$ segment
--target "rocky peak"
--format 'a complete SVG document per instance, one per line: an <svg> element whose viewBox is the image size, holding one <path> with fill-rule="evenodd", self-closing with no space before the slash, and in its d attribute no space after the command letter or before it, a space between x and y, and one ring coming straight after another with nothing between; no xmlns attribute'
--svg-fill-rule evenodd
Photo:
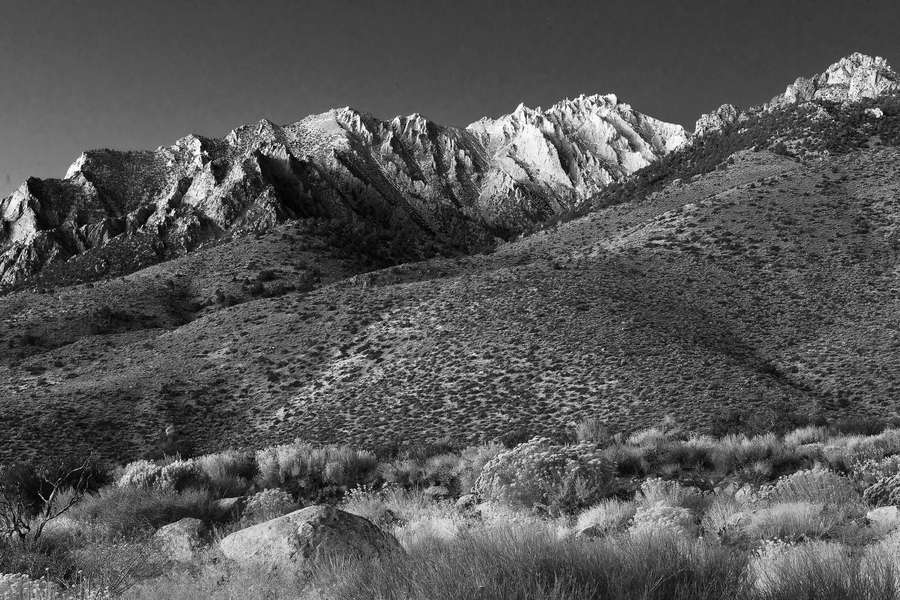
<svg viewBox="0 0 900 600"><path fill-rule="evenodd" d="M696 122L693 135L696 137L701 137L715 131L719 131L728 126L738 121L740 114L738 110L734 105L727 103L722 105L714 111L710 113L703 114Z"/></svg>
<svg viewBox="0 0 900 600"><path fill-rule="evenodd" d="M107 244L112 239L137 235L153 241L154 253L179 254L225 234L263 231L288 218L348 221L386 231L405 230L423 247L478 251L491 247L497 234L511 234L569 208L685 143L684 128L647 117L610 94L583 96L560 102L546 110L521 105L513 112L495 119L483 119L463 129L442 126L416 113L385 121L348 107L333 109L284 126L265 119L233 129L222 140L191 135L152 151L91 150L80 155L61 180L32 180L0 204L0 285L17 283L53 261L65 260Z"/></svg>
<svg viewBox="0 0 900 600"><path fill-rule="evenodd" d="M491 193L510 188L512 181L533 188L554 190L554 194L570 204L586 199L610 183L621 179L685 143L687 135L683 127L654 119L635 111L612 94L601 94L566 99L545 110L539 107L532 109L520 104L514 112L494 119L484 118L466 127L484 147L496 170L489 175L486 189Z"/></svg>
<svg viewBox="0 0 900 600"><path fill-rule="evenodd" d="M800 77L793 83L788 85L784 93L772 99L768 106L774 107L811 101L856 102L866 98L875 98L888 94L900 92L900 74L893 70L885 59L856 52L841 59L827 68L823 73L812 77Z"/></svg>

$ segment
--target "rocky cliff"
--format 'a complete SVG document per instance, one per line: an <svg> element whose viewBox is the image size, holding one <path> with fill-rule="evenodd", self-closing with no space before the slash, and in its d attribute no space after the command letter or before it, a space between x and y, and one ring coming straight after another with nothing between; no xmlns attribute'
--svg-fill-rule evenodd
<svg viewBox="0 0 900 600"><path fill-rule="evenodd" d="M823 73L812 77L800 77L786 88L785 92L773 98L768 106L773 107L810 101L828 101L842 103L859 101L866 98L873 98L892 93L900 92L900 74L893 70L884 58L870 56L856 52L841 59L827 68Z"/></svg>
<svg viewBox="0 0 900 600"><path fill-rule="evenodd" d="M440 251L449 248L465 252L490 248L497 236L509 235L567 208L681 145L686 138L683 128L642 115L612 95L582 97L562 102L545 111L520 106L514 113L495 119L484 119L463 129L441 126L417 114L384 121L348 108L336 109L282 127L266 120L237 128L220 140L190 135L168 147L134 152L103 150L84 152L61 180L28 179L14 194L0 201L0 287L20 282L48 265L117 242L141 238L145 263L182 254L205 242L233 234L264 231L285 220L316 219L372 226L388 232L401 231Z"/></svg>
<svg viewBox="0 0 900 600"><path fill-rule="evenodd" d="M724 104L714 111L702 115L696 122L693 137L698 138L747 119L747 112L774 111L796 104L826 102L847 104L880 97L900 92L900 76L885 59L854 52L829 66L823 73L810 77L800 77L787 87L784 93L777 95L768 103L742 111L731 104Z"/></svg>

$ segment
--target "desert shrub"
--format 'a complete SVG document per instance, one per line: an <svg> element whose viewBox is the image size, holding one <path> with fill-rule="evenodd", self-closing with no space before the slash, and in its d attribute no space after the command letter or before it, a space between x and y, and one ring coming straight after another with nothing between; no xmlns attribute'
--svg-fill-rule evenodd
<svg viewBox="0 0 900 600"><path fill-rule="evenodd" d="M817 541L805 544L794 545L781 542L768 543L759 550L750 562L748 572L754 596L768 600L794 600L798 598L810 598L834 600L869 600L882 599L887 600L895 598L894 575L889 568L861 570L859 560L853 557L847 548L838 543Z"/></svg>
<svg viewBox="0 0 900 600"><path fill-rule="evenodd" d="M271 488L259 492L249 497L246 502L242 515L242 523L248 525L262 522L282 516L300 508L300 506L287 491L277 488Z"/></svg>
<svg viewBox="0 0 900 600"><path fill-rule="evenodd" d="M79 576L77 582L83 588L102 590L116 598L140 580L160 575L167 570L167 558L161 555L155 547L142 539L121 539L111 541L107 540L93 540L80 546L72 551L72 560L77 567Z"/></svg>
<svg viewBox="0 0 900 600"><path fill-rule="evenodd" d="M864 489L885 478L900 474L900 455L893 455L878 459L871 459L856 461L848 468L848 475L860 488Z"/></svg>
<svg viewBox="0 0 900 600"><path fill-rule="evenodd" d="M509 449L513 448L528 441L534 437L534 433L528 427L519 427L512 430L505 432L496 438L495 442Z"/></svg>
<svg viewBox="0 0 900 600"><path fill-rule="evenodd" d="M26 543L12 537L2 536L0 540L0 577L5 573L15 573L34 580L44 579L52 582L61 581L78 569L73 561L67 548L52 539L44 538ZM19 598L13 594L12 598Z"/></svg>
<svg viewBox="0 0 900 600"><path fill-rule="evenodd" d="M658 478L652 478L644 481L641 485L637 498L640 504L647 506L660 505L685 508L700 513L710 503L710 496L695 488L682 485L676 481L668 481Z"/></svg>
<svg viewBox="0 0 900 600"><path fill-rule="evenodd" d="M750 437L733 434L719 439L714 450L712 460L720 473L732 473L744 466L768 459L779 451L781 443L774 434Z"/></svg>
<svg viewBox="0 0 900 600"><path fill-rule="evenodd" d="M158 479L162 470L161 466L151 461L145 460L139 460L128 464L119 478L117 484L120 488L127 487L131 487L148 489L153 487Z"/></svg>
<svg viewBox="0 0 900 600"><path fill-rule="evenodd" d="M457 514L448 514L444 515L432 515L412 518L393 528L392 533L404 548L413 548L435 540L449 541L458 536L464 529L466 525L461 517Z"/></svg>
<svg viewBox="0 0 900 600"><path fill-rule="evenodd" d="M833 432L839 434L850 435L873 436L881 433L890 425L886 420L876 417L842 417L830 423L828 428Z"/></svg>
<svg viewBox="0 0 900 600"><path fill-rule="evenodd" d="M535 438L530 441L499 454L485 465L474 489L478 495L488 500L502 502L514 507L535 508L546 510L571 510L586 506L610 495L614 484L614 468L592 444L558 445L545 438Z"/></svg>
<svg viewBox="0 0 900 600"><path fill-rule="evenodd" d="M842 471L851 471L855 463L870 460L878 460L891 455L900 454L900 430L894 429L889 429L875 435L845 435L830 439L822 451L826 460L832 468Z"/></svg>
<svg viewBox="0 0 900 600"><path fill-rule="evenodd" d="M165 491L171 491L180 492L190 488L202 488L207 486L208 481L199 464L192 460L182 460L178 459L171 462L163 466L160 471L155 483L155 487Z"/></svg>
<svg viewBox="0 0 900 600"><path fill-rule="evenodd" d="M710 458L717 472L723 474L736 473L746 480L753 482L767 481L800 468L812 466L815 457L806 452L801 452L794 446L787 445L773 433L749 437L742 435L728 435L718 440L712 450Z"/></svg>
<svg viewBox="0 0 900 600"><path fill-rule="evenodd" d="M716 495L704 512L700 524L702 531L706 534L717 536L724 541L731 541L744 535L739 526L747 508L746 503L732 495L721 494Z"/></svg>
<svg viewBox="0 0 900 600"><path fill-rule="evenodd" d="M105 533L105 537L112 539L124 535L135 535L187 517L193 517L212 521L216 513L211 506L212 498L207 490L188 490L182 493L154 489L148 490L140 488L111 486L103 489L98 494L88 496L68 513L69 517L77 521L93 525Z"/></svg>
<svg viewBox="0 0 900 600"><path fill-rule="evenodd" d="M460 461L457 467L456 474L458 491L462 494L470 492L485 465L504 450L504 446L495 442L464 448L460 454Z"/></svg>
<svg viewBox="0 0 900 600"><path fill-rule="evenodd" d="M829 431L826 426L809 425L784 434L784 443L791 446L796 446L818 442L825 442L829 436Z"/></svg>
<svg viewBox="0 0 900 600"><path fill-rule="evenodd" d="M440 485L445 487L453 493L458 493L458 480L457 476L460 466L461 458L457 455L448 453L430 457L425 461L424 468L424 475L426 482L432 485Z"/></svg>
<svg viewBox="0 0 900 600"><path fill-rule="evenodd" d="M700 472L713 470L715 465L712 459L713 443L705 438L692 437L687 440L670 443L659 448L656 463L663 465L670 465L676 473L680 471L689 471Z"/></svg>
<svg viewBox="0 0 900 600"><path fill-rule="evenodd" d="M419 462L423 462L432 457L441 455L452 454L456 452L457 446L448 438L444 437L433 441L418 443L405 443L400 445L396 453L397 458L406 458L415 460Z"/></svg>
<svg viewBox="0 0 900 600"><path fill-rule="evenodd" d="M342 507L349 512L365 517L385 529L392 532L405 547L415 546L425 539L433 538L446 540L456 536L461 530L468 526L464 517L455 508L452 503L434 500L419 490L408 490L397 488L385 488L377 491L362 489L352 490L343 500ZM478 526L485 526L484 521Z"/></svg>
<svg viewBox="0 0 900 600"><path fill-rule="evenodd" d="M669 433L663 429L658 427L651 427L634 432L627 437L627 443L634 446L638 446L644 448L656 448L670 441L671 437Z"/></svg>
<svg viewBox="0 0 900 600"><path fill-rule="evenodd" d="M423 538L416 545L408 547L408 556L387 556L375 561L336 557L319 564L312 577L312 588L325 597L337 600L365 598L375 600L402 598L409 600L456 600L460 598L477 598L481 600L506 600L512 598L539 598L547 600L634 600L700 600L738 596L744 563L741 557L718 546L669 534L611 538L607 540L585 541L558 537L552 529L529 525L509 525L486 529L465 530L451 539Z"/></svg>
<svg viewBox="0 0 900 600"><path fill-rule="evenodd" d="M418 487L423 487L425 484L425 470L418 460L408 459L397 459L393 461L385 463L381 463L378 468L378 473L385 483L405 488Z"/></svg>
<svg viewBox="0 0 900 600"><path fill-rule="evenodd" d="M867 451L879 455L879 458L896 454L900 454L900 429L886 429L880 433L869 437L866 441Z"/></svg>
<svg viewBox="0 0 900 600"><path fill-rule="evenodd" d="M250 489L257 474L256 456L254 452L229 450L224 452L201 456L194 459L204 474L211 488L219 495L224 497L244 494Z"/></svg>
<svg viewBox="0 0 900 600"><path fill-rule="evenodd" d="M385 529L397 523L398 517L396 513L388 507L385 497L387 490L375 491L365 488L355 488L347 493L342 500L341 508L348 512L365 518ZM388 488L392 490L397 488Z"/></svg>
<svg viewBox="0 0 900 600"><path fill-rule="evenodd" d="M575 526L576 531L583 531L590 530L591 536L605 535L623 530L634 516L638 506L633 502L616 499L606 499L580 513L577 518Z"/></svg>
<svg viewBox="0 0 900 600"><path fill-rule="evenodd" d="M0 573L0 598L12 600L32 600L45 599L52 600L60 596L60 587L44 577L35 579L24 573Z"/></svg>
<svg viewBox="0 0 900 600"><path fill-rule="evenodd" d="M896 597L900 597L900 531L895 530L882 539L865 547L862 553L859 568L860 572L870 580L879 580L887 575L893 580Z"/></svg>
<svg viewBox="0 0 900 600"><path fill-rule="evenodd" d="M89 493L97 490L108 478L108 472L92 456L86 459L66 458L49 460L42 464L36 464L20 462L7 465L0 465L0 536L15 535L24 542L28 538L35 540L41 537L47 525L68 511ZM66 502L60 502L64 497Z"/></svg>
<svg viewBox="0 0 900 600"><path fill-rule="evenodd" d="M778 479L776 483L761 490L761 495L768 500L775 502L793 502L797 501L816 502L837 505L849 505L858 504L861 497L850 480L826 469L815 468L795 472Z"/></svg>
<svg viewBox="0 0 900 600"><path fill-rule="evenodd" d="M644 449L633 445L615 443L607 447L602 450L602 456L613 464L618 475L624 477L636 477L644 475L650 471L651 467L648 457L648 452Z"/></svg>
<svg viewBox="0 0 900 600"><path fill-rule="evenodd" d="M891 476L884 476L879 478L865 489L863 493L863 500L868 504L872 506L900 505L900 474L896 474Z"/></svg>
<svg viewBox="0 0 900 600"><path fill-rule="evenodd" d="M632 521L630 531L635 534L650 534L668 531L679 535L694 536L698 533L699 527L697 515L689 509L679 506L673 506L660 503L649 505L643 505L639 504Z"/></svg>
<svg viewBox="0 0 900 600"><path fill-rule="evenodd" d="M303 587L304 581L296 572L284 569L275 569L268 571L262 576L259 569L253 566L242 567L231 562L221 562L204 563L193 569L173 569L157 577L147 579L137 583L121 597L131 600L224 600L272 600L298 597L298 590ZM78 595L76 600L107 600L107 596Z"/></svg>
<svg viewBox="0 0 900 600"><path fill-rule="evenodd" d="M256 458L258 469L257 482L264 488L280 487L312 500L318 500L327 495L340 495L348 489L357 485L370 483L376 478L378 463L373 453L355 450L345 446L328 446L319 448L296 440L294 443L270 447L257 451Z"/></svg>
<svg viewBox="0 0 900 600"><path fill-rule="evenodd" d="M751 539L762 540L797 540L823 538L832 533L846 521L846 514L842 511L827 510L825 504L805 501L777 503L756 509L746 515L746 519L739 524L740 532Z"/></svg>
<svg viewBox="0 0 900 600"><path fill-rule="evenodd" d="M385 495L387 514L395 518L389 529L405 549L412 550L435 541L450 541L467 530L471 524L449 503L432 501L418 491L402 490L392 490ZM489 521L483 522L478 526L490 527Z"/></svg>
<svg viewBox="0 0 900 600"><path fill-rule="evenodd" d="M589 442L602 445L608 444L612 437L612 435L604 420L597 417L588 417L576 423L574 434L577 442Z"/></svg>

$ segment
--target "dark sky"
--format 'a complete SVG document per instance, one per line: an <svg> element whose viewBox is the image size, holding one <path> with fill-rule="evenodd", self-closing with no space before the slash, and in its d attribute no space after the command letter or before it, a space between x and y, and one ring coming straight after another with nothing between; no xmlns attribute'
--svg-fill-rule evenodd
<svg viewBox="0 0 900 600"><path fill-rule="evenodd" d="M220 137L239 124L267 117L282 124L331 107L349 105L382 117L418 112L445 124L464 125L483 116L510 112L519 103L546 106L561 98L581 93L614 92L642 112L691 127L698 114L727 101L744 106L769 99L799 75L820 72L830 63L853 50L882 55L900 66L900 1L682 0L639 1L432 0L209 1L191 0L1 0L0 21L0 191L6 193L28 175L61 177L83 148L155 148L191 132Z"/></svg>

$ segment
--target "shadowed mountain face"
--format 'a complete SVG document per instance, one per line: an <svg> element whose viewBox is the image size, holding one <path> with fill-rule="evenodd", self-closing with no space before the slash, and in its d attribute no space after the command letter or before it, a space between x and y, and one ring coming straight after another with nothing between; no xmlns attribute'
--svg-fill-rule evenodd
<svg viewBox="0 0 900 600"><path fill-rule="evenodd" d="M95 226L111 217L85 216L82 229L59 226L102 196L104 210L120 212L126 232L135 207L154 205L154 211L126 237L160 249L154 264L121 266L130 274L88 283L19 289L0 297L0 423L7 435L0 457L94 449L119 460L149 452L169 422L199 451L301 438L375 446L399 439L477 441L519 429L564 435L581 417L600 416L617 429L648 425L668 415L699 429L728 413L894 416L900 353L900 98L885 95L836 103L826 99L749 110L708 130L677 151L679 129L638 116L610 97L578 98L544 111L525 109L460 130L434 129L418 116L384 123L341 110L280 128L267 123L237 130L220 142L193 138L153 153L99 153L110 172L93 165L92 152L81 158L63 182L28 182L34 198L55 194L61 204L31 201L32 215L10 220L4 234L25 248L29 221L96 238L103 249L115 246L116 233ZM593 197L597 208L587 215L496 246L491 253L446 256L375 270L365 253L338 248L340 236L312 225L326 219L383 219L384 232L402 222L414 240L475 240L533 218L541 205L551 212ZM76 257L47 265L34 281L62 281L73 268L89 274L101 259L115 264L116 257L86 244ZM380 181L364 189L382 204L354 204L358 198L327 177L325 165L354 176L344 182ZM169 172L190 172L172 204L159 205ZM147 161L137 191L127 193L129 161ZM247 188L249 181L269 189L266 201ZM388 239L366 240L354 245L374 249Z"/></svg>
<svg viewBox="0 0 900 600"><path fill-rule="evenodd" d="M189 251L204 243L232 235L264 232L285 221L322 222L409 237L409 247L396 258L407 260L432 255L488 250L499 236L506 237L581 202L608 183L624 177L686 142L684 129L639 114L613 96L592 96L566 101L545 111L520 108L514 113L495 120L484 119L465 129L442 127L418 115L382 121L347 108L313 116L283 127L265 120L236 129L220 140L189 136L156 151L123 152L107 150L86 152L72 165L63 181L29 179L10 197L0 202L0 285L16 284L50 265L93 251L118 247L128 259L100 260L82 279L121 274Z"/></svg>

